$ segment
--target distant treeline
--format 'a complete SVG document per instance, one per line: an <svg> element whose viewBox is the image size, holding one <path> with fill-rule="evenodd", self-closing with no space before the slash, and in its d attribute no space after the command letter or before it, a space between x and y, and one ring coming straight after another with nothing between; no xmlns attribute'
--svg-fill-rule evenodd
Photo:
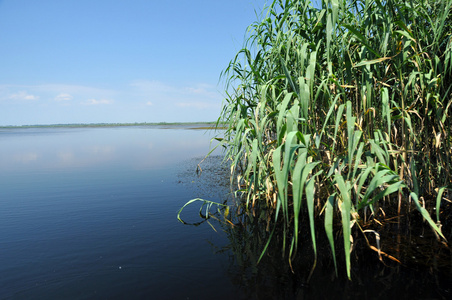
<svg viewBox="0 0 452 300"><path fill-rule="evenodd" d="M89 127L114 127L137 126L200 126L204 128L211 128L215 127L220 128L225 124L219 124L216 122L171 122L173 123L161 122L156 123L140 122L141 123L135 122L137 123L85 123L63 124L59 124L37 125L12 125L0 126L0 128L9 128L7 129L16 128L56 128L63 127L67 128L68 127L72 128Z"/></svg>

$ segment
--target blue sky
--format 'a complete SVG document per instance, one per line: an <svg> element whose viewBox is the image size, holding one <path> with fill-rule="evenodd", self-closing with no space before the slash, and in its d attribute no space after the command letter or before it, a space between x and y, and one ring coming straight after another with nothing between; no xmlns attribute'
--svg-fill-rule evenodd
<svg viewBox="0 0 452 300"><path fill-rule="evenodd" d="M141 0L39 0L0 0L0 125L14 125L80 123L151 122L188 122L217 120L223 99L223 85L218 80L221 72L242 46L247 26L256 20L256 12L260 12L268 1L262 0L177 0L173 1Z"/></svg>

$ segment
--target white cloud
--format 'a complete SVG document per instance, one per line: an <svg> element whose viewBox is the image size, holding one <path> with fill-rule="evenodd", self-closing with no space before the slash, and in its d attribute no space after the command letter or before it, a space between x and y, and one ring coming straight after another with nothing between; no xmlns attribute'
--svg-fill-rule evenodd
<svg viewBox="0 0 452 300"><path fill-rule="evenodd" d="M205 92L205 89L201 88L194 88L191 87L187 88L187 91L191 93L197 94L201 94Z"/></svg>
<svg viewBox="0 0 452 300"><path fill-rule="evenodd" d="M142 80L122 85L116 85L112 89L98 88L94 86L59 84L27 85L0 85L0 111L5 113L0 123L11 124L85 123L108 122L125 122L148 121L156 122L165 121L199 121L215 119L221 108L222 98L221 94L217 91L216 86L201 83L189 84L180 84L160 81ZM17 105L8 105L13 101L17 101ZM16 111L20 111L20 120L17 116ZM104 110L99 115L99 109ZM12 98L25 100L12 100Z"/></svg>
<svg viewBox="0 0 452 300"><path fill-rule="evenodd" d="M189 87L185 88L185 92L189 94L198 96L206 98L216 99L220 96L219 95L218 91L213 86L205 84L199 84L194 87Z"/></svg>
<svg viewBox="0 0 452 300"><path fill-rule="evenodd" d="M88 105L101 105L110 104L114 102L112 100L104 99L98 99L100 100L94 99L90 99L84 102L83 103L83 104Z"/></svg>
<svg viewBox="0 0 452 300"><path fill-rule="evenodd" d="M106 89L88 86L63 84L44 84L40 85L0 85L0 101L3 100L46 100L62 102L67 102L75 98L82 99L109 99L116 98L118 94L117 90Z"/></svg>
<svg viewBox="0 0 452 300"><path fill-rule="evenodd" d="M44 84L42 85L30 86L30 89L34 89L41 92L49 93L66 94L78 96L86 96L90 95L97 98L106 97L110 98L117 93L115 90L105 89L88 86L79 85L61 84Z"/></svg>
<svg viewBox="0 0 452 300"><path fill-rule="evenodd" d="M195 84L192 86L184 86L172 85L158 81L150 81L143 80L139 81L135 81L129 85L134 89L131 91L139 97L145 97L151 99L151 103L160 103L164 102L182 107L186 107L188 106L202 108L210 105L207 103L216 103L215 105L221 104L221 96L218 92L215 87L207 84Z"/></svg>
<svg viewBox="0 0 452 300"><path fill-rule="evenodd" d="M19 91L19 92L12 94L9 97L9 99L16 100L38 100L39 98L39 96L34 95L27 93L29 92L23 91Z"/></svg>
<svg viewBox="0 0 452 300"><path fill-rule="evenodd" d="M62 93L58 94L55 98L56 101L69 101L73 99L73 96L67 93Z"/></svg>
<svg viewBox="0 0 452 300"><path fill-rule="evenodd" d="M184 108L191 108L204 109L209 108L213 106L217 106L211 103L205 102L179 102L175 104L177 105L176 106Z"/></svg>
<svg viewBox="0 0 452 300"><path fill-rule="evenodd" d="M166 92L173 91L174 87L171 86L162 82L153 80L141 80L131 83L130 86L131 86L145 92Z"/></svg>

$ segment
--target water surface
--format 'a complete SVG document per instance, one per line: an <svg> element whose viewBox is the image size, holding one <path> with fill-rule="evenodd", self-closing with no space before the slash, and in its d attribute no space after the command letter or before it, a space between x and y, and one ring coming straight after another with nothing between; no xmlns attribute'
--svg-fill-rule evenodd
<svg viewBox="0 0 452 300"><path fill-rule="evenodd" d="M0 299L109 299L124 298L173 299L212 299L212 295L205 295L206 288L214 289L223 297L227 297L233 290L224 272L224 257L216 254L210 243L223 244L225 237L208 226L192 227L183 225L176 220L176 212L186 201L199 196L200 190L189 185L196 183L195 169L198 162L209 150L211 137L205 130L163 129L148 127L116 127L110 128L37 128L0 130ZM213 198L223 194L220 185ZM196 211L188 207L187 214L197 215Z"/></svg>
<svg viewBox="0 0 452 300"><path fill-rule="evenodd" d="M420 223L416 230L406 231L391 227L382 233L384 249L390 251L392 246L401 248L400 257L404 264L397 264L386 259L383 264L375 253L358 239L352 257L352 282L346 278L339 233L337 242L339 277L335 276L329 245L322 230L316 231L318 254L317 266L308 282L313 259L310 237L306 234L292 270L282 256L281 243L272 243L261 261L256 264L270 233L266 224L259 223L252 213L231 218L236 226L225 226L212 220L217 232L206 223L196 226L186 226L176 220L177 211L189 200L198 197L219 202L231 198L227 170L219 165L221 158L216 156L203 162L203 171L200 177L195 172L197 165L209 150L212 133L183 127L136 126L99 128L46 128L0 129L0 299L418 299L450 299L452 294L452 254L436 241L430 229L423 226L422 219L414 214L408 224ZM189 222L198 222L199 204L184 209L183 218ZM388 238L392 235L407 237L402 244L395 244ZM422 265L415 261L422 256L428 264ZM315 228L323 228L321 219ZM276 233L273 240L282 241ZM419 241L424 243L420 252Z"/></svg>

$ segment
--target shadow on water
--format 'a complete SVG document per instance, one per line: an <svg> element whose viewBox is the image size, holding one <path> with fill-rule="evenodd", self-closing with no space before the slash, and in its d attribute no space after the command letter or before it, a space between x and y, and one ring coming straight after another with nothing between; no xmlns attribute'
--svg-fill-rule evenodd
<svg viewBox="0 0 452 300"><path fill-rule="evenodd" d="M336 275L330 247L323 229L323 219L317 220L316 231L318 256L316 266L309 280L314 260L312 244L309 234L303 234L296 258L292 262L293 272L288 262L288 257L282 251L283 239L283 229L277 227L265 254L258 263L259 258L270 235L273 224L262 220L273 219L266 216L265 209L261 210L261 215L248 211L238 210L230 214L228 218L232 223L211 221L217 230L221 229L226 233L229 242L225 245L214 245L218 254L227 255L230 261L226 271L235 288L239 299L379 299L383 298L396 299L452 299L452 253L447 244L438 241L429 226L423 222L421 215L412 207L404 207L405 214L397 217L378 216L380 221L367 225L380 234L382 255L380 260L377 251L371 250L361 232L355 231L353 235L353 242L351 281L347 280L343 250L342 233L336 229L335 236L338 277ZM227 168L218 167L219 156L206 161L201 176L192 175L192 187L199 190L204 199L214 198L232 202L237 201L231 195L214 195L215 191L225 190L224 186L229 184ZM443 208L443 232L448 240L452 240L452 208L449 204ZM301 229L309 233L309 220L303 219ZM370 245L376 245L375 237L367 235ZM397 216L397 212L390 212L390 208L385 208L387 215ZM224 215L213 213L218 220L224 220ZM223 188L215 188L219 183Z"/></svg>
<svg viewBox="0 0 452 300"><path fill-rule="evenodd" d="M318 259L312 277L308 280L313 265L314 257L311 241L307 239L301 241L302 246L292 264L293 272L289 266L287 256L283 258L281 233L277 230L270 245L261 261L257 263L264 246L270 234L265 225L260 223L258 218L246 213L239 217L241 221L234 227L225 228L231 244L219 251L229 251L231 263L229 269L231 279L245 294L247 299L377 299L381 298L420 299L449 299L452 295L452 263L450 250L440 243L428 232L432 231L421 223L407 235L400 233L403 237L398 245L390 235L391 226L382 229L380 233L384 242L381 249L401 260L400 264L384 257L380 261L377 253L369 249L364 239L357 234L353 235L355 242L352 257L352 282L346 278L345 261L340 253L342 236L336 234L336 246L339 277L335 275L334 264L327 239L320 230L317 234ZM309 228L306 221L303 228Z"/></svg>

